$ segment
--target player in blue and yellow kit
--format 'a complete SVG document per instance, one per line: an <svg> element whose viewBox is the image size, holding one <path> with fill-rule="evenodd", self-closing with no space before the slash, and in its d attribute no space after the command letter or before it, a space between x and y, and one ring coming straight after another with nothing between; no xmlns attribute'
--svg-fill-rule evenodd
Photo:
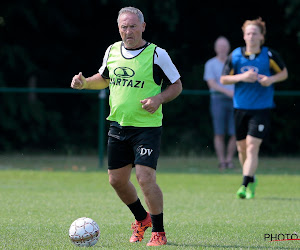
<svg viewBox="0 0 300 250"><path fill-rule="evenodd" d="M260 146L263 140L269 131L270 127L270 115L271 109L275 106L273 98L274 96L274 83L287 79L288 75L287 68L277 52L267 47L263 46L265 39L266 29L265 24L260 17L258 19L245 21L242 27L243 32L243 36L246 46L237 48L231 53L224 67L222 75L220 80L222 84L235 84L235 88L233 100L234 104L237 147L240 162L243 168L243 181L241 186L237 192L237 197L249 199L254 198L257 181L255 174L258 164L258 158Z"/></svg>

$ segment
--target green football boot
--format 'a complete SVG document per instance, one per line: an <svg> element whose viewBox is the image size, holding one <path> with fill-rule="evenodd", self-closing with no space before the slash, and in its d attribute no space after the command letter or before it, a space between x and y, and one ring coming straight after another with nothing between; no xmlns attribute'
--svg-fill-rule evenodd
<svg viewBox="0 0 300 250"><path fill-rule="evenodd" d="M257 183L257 179L256 178L254 182L250 182L247 187L246 190L246 199L253 199L255 195L255 191L258 181Z"/></svg>
<svg viewBox="0 0 300 250"><path fill-rule="evenodd" d="M237 195L237 199L238 198L244 199L246 196L246 188L243 184L238 190L236 194Z"/></svg>

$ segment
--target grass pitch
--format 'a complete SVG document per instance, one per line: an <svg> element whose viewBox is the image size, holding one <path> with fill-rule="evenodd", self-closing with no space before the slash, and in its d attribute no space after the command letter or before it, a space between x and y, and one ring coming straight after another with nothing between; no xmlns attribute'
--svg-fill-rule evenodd
<svg viewBox="0 0 300 250"><path fill-rule="evenodd" d="M217 164L215 158L167 158L161 157L159 164L157 180L164 194L164 218L168 244L160 248L188 249L300 249L300 240L271 242L265 238L265 234L298 234L300 239L300 159L272 159L262 158L257 176L259 181L256 198L252 200L237 200L235 194L242 180L240 167L220 174L216 168ZM68 240L68 228L75 219L85 216L94 219L100 227L101 234L99 241L94 247L105 249L144 249L150 237L151 230L146 231L144 241L136 244L129 244L130 226L134 219L127 207L123 205L108 182L106 169L97 170L97 157L80 157L38 156L0 156L0 249L79 249ZM137 184L133 171L132 181ZM138 188L140 197L143 203L142 195Z"/></svg>

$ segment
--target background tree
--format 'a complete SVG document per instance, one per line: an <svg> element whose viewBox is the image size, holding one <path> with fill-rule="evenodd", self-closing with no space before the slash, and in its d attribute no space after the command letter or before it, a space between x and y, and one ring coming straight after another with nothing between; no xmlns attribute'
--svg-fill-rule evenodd
<svg viewBox="0 0 300 250"><path fill-rule="evenodd" d="M117 15L120 8L126 6L136 6L143 11L147 25L144 38L167 50L180 73L185 90L208 90L203 78L204 63L214 55L213 43L220 34L229 38L232 48L243 45L241 26L246 19L253 19L261 16L267 23L266 45L278 50L286 63L290 74L287 82L276 84L276 90L300 90L300 83L297 75L298 65L297 51L300 41L299 23L300 14L298 1L288 0L273 1L271 9L268 2L254 1L246 9L243 2L232 7L226 2L205 2L199 7L186 1L172 0L163 1L159 0L142 1L136 0L88 0L82 1L38 0L0 1L0 87L26 87L31 86L40 87L69 88L71 78L81 70L86 76L96 73L102 63L104 52L109 45L120 39L117 27ZM0 92L0 150L45 150L49 152L80 152L97 150L97 124L98 100L96 95L28 94L9 94ZM213 132L208 110L209 99L207 94L203 96L195 95L183 95L173 102L164 106L164 127L163 138L170 144L163 144L162 152L167 153L178 152L184 154L193 153L213 152L212 138ZM299 97L276 97L277 109L274 115L274 125L271 143L263 145L262 151L268 154L278 152L295 154L299 152L300 142L294 140L292 135L297 132L299 112Z"/></svg>

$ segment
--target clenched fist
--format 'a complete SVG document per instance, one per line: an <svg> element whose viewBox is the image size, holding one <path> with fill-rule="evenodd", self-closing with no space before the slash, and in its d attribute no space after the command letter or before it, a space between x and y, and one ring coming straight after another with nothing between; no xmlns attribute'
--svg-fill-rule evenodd
<svg viewBox="0 0 300 250"><path fill-rule="evenodd" d="M75 89L82 89L84 88L86 84L86 80L84 76L83 77L82 72L78 73L80 74L74 76L71 83L71 87Z"/></svg>

